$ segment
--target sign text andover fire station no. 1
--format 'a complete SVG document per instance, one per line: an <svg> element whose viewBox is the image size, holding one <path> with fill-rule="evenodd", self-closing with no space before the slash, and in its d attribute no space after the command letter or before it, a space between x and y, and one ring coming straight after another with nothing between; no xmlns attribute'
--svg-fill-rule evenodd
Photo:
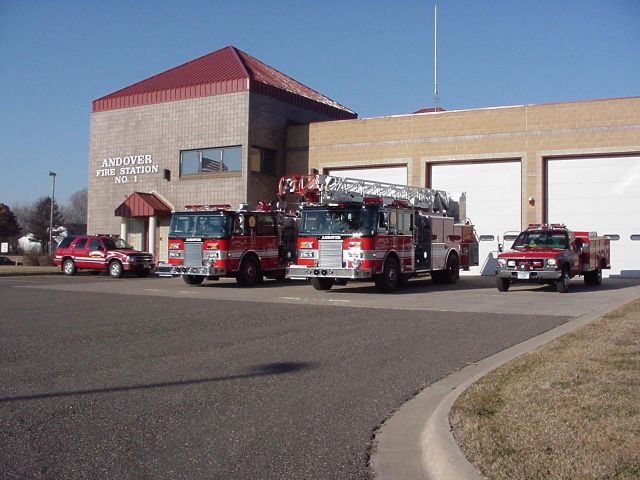
<svg viewBox="0 0 640 480"><path fill-rule="evenodd" d="M106 158L102 161L101 168L96 170L96 177L114 177L115 184L124 183L134 183L138 182L140 176L159 172L159 166L153 163L152 155L148 154L142 155L132 155L121 157Z"/></svg>

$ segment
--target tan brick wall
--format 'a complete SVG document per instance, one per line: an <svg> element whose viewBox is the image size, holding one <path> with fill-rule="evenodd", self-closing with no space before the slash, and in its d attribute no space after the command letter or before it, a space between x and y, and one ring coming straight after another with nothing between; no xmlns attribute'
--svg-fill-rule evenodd
<svg viewBox="0 0 640 480"><path fill-rule="evenodd" d="M495 159L521 159L523 184L522 224L542 221L544 202L544 158L565 155L588 156L604 154L640 153L640 97L629 98L444 112L318 123L309 125L309 170L316 168L321 171L325 168L407 163L410 184L422 186L426 184L427 163L448 162L485 161ZM294 131L292 137L298 144L304 136L304 131ZM302 146L290 141L289 146L292 151L303 152ZM535 206L528 206L527 197L536 198Z"/></svg>
<svg viewBox="0 0 640 480"><path fill-rule="evenodd" d="M248 126L248 91L230 94L94 113L91 117L88 192L88 232L120 233L120 218L114 216L114 210L132 191L156 192L176 209L183 208L185 204L238 203L246 199L246 148L243 148L243 171L239 173L228 173L202 178L180 178L180 150L239 145L247 146ZM128 155L152 155L153 165L158 165L158 172L137 176L137 183L132 175L128 175L127 183L116 183L116 176L97 176L105 158L123 157ZM171 182L163 179L163 169L171 169Z"/></svg>

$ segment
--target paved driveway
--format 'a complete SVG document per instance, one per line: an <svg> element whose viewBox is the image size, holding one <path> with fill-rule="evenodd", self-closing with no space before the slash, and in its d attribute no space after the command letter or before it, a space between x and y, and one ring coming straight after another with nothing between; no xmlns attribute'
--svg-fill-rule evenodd
<svg viewBox="0 0 640 480"><path fill-rule="evenodd" d="M381 295L366 284L354 284L320 293L303 283L279 285L269 281L255 289L238 289L231 280L191 288L178 279L119 279L80 275L73 277L0 277L0 301L3 307L0 322L0 470L6 478L113 478L368 479L367 448L376 427L415 392L454 370L563 323L593 306L638 294L631 281L609 280L599 290L588 290L577 282L566 296L544 288L515 289L499 294L489 278L464 277L457 286L433 286L429 280L410 283L409 287L391 295Z"/></svg>

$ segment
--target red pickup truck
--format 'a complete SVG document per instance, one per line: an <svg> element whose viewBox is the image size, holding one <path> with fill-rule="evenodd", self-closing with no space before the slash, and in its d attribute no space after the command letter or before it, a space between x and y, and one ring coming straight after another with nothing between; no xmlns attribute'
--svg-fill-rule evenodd
<svg viewBox="0 0 640 480"><path fill-rule="evenodd" d="M569 290L569 279L582 274L586 285L600 285L602 278L602 269L610 269L610 240L585 231L571 231L562 224L532 224L518 235L510 250L499 253L497 258L496 279L498 291L507 292L511 284L518 282L529 282L555 284L558 292L565 293Z"/></svg>
<svg viewBox="0 0 640 480"><path fill-rule="evenodd" d="M65 237L57 247L53 261L55 265L60 266L65 275L74 275L78 269L85 269L98 272L107 270L112 277L118 278L128 271L133 272L139 277L147 277L155 265L152 254L135 250L122 240L105 235L83 236L77 236Z"/></svg>

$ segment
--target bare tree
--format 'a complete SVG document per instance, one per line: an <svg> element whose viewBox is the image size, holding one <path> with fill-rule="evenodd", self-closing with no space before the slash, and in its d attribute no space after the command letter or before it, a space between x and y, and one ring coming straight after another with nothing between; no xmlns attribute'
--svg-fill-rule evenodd
<svg viewBox="0 0 640 480"><path fill-rule="evenodd" d="M77 191L71 195L67 204L63 206L62 213L66 223L77 225L86 225L87 219L87 206L88 202L87 197L87 188Z"/></svg>

